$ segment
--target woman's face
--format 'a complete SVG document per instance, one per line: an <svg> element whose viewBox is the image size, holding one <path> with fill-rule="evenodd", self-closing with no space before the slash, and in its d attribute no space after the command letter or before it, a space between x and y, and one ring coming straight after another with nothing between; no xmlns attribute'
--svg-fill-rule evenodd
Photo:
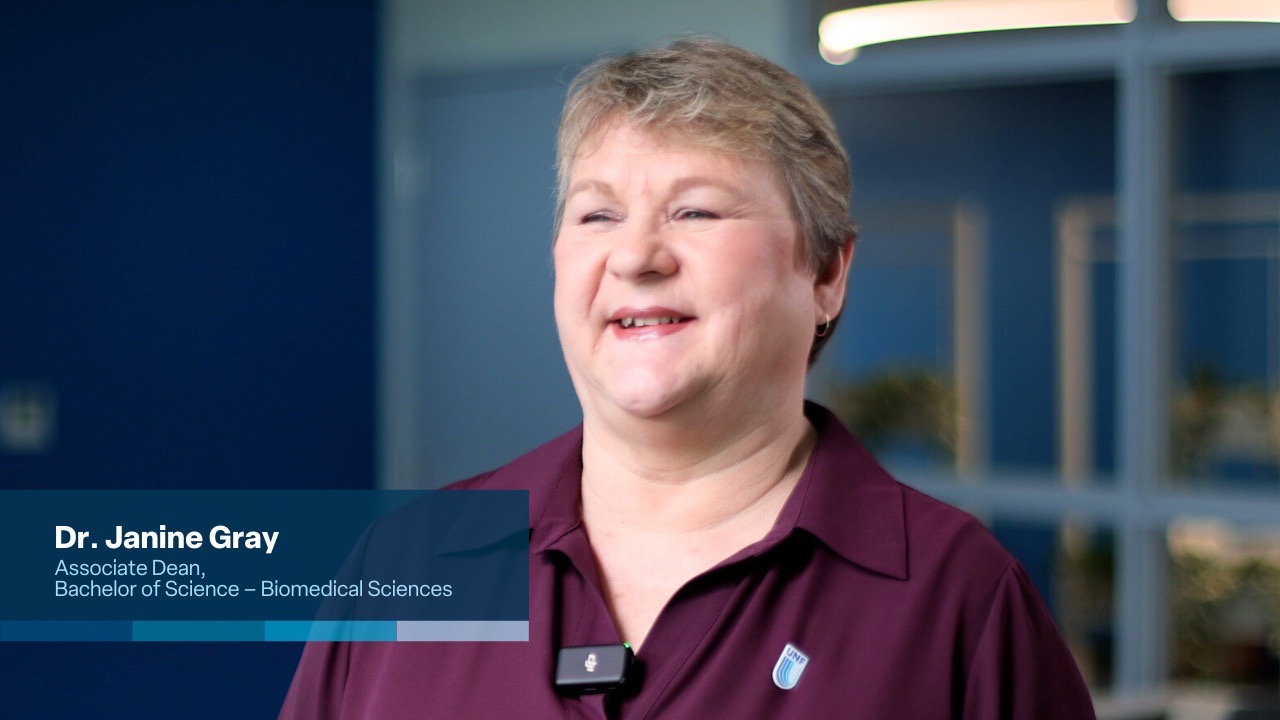
<svg viewBox="0 0 1280 720"><path fill-rule="evenodd" d="M605 130L589 154L578 156L571 168L562 221L554 250L556 319L567 364L586 415L621 412L634 417L655 417L693 403L751 411L750 402L776 403L802 392L813 331L825 313L837 314L844 283L843 262L834 279L816 280L806 265L801 237L781 175L769 162L737 158L664 141L623 124Z"/></svg>

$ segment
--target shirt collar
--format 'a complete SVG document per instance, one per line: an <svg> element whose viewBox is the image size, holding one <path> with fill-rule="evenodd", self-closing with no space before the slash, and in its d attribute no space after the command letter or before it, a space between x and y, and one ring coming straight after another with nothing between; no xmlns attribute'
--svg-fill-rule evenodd
<svg viewBox="0 0 1280 720"><path fill-rule="evenodd" d="M805 531L851 563L891 578L906 579L908 567L903 489L850 434L830 411L819 405L806 402L805 413L819 435L806 468L769 534L747 551L755 555L778 544L798 530ZM579 499L582 469L582 430L581 425L496 471L485 487L530 490L530 551L543 553L580 525Z"/></svg>
<svg viewBox="0 0 1280 720"><path fill-rule="evenodd" d="M775 538L777 542L797 529L806 531L851 563L880 574L906 580L908 571L904 489L844 427L834 414L816 403L806 402L805 414L818 432L818 438L806 469L765 542Z"/></svg>
<svg viewBox="0 0 1280 720"><path fill-rule="evenodd" d="M580 525L579 499L582 470L582 425L570 431L501 467L485 483L485 487L493 489L521 489L529 491L530 550L535 553L544 552L554 543Z"/></svg>

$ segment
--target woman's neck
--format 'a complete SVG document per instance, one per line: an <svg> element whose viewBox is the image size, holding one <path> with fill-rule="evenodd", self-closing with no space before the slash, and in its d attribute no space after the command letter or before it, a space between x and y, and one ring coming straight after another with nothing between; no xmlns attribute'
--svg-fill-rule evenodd
<svg viewBox="0 0 1280 720"><path fill-rule="evenodd" d="M682 428L660 420L621 433L587 422L584 429L582 501L584 518L589 528L602 526L644 534L733 533L734 527L770 525L801 475L816 435L798 405L794 414L756 418L743 427L708 427L704 424Z"/></svg>
<svg viewBox="0 0 1280 720"><path fill-rule="evenodd" d="M756 425L749 432L721 432L720 437L733 439L697 454L690 439L696 432L670 437L676 452L645 442L628 441L584 423L582 515L599 571L601 589L620 636L639 649L666 604L685 583L767 535L799 479L816 440L816 432L799 411L793 417ZM658 433L643 436L651 442Z"/></svg>

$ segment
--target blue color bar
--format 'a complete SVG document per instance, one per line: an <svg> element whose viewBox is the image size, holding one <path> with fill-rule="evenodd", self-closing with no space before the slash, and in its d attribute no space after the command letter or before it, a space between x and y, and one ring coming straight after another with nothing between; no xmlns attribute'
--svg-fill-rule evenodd
<svg viewBox="0 0 1280 720"><path fill-rule="evenodd" d="M0 641L54 642L77 641L89 641L104 642L132 640L131 623L127 621L0 621Z"/></svg>
<svg viewBox="0 0 1280 720"><path fill-rule="evenodd" d="M137 641L227 642L259 642L264 640L264 623L256 621L133 621L132 626L132 640Z"/></svg>
<svg viewBox="0 0 1280 720"><path fill-rule="evenodd" d="M263 640L270 641L300 642L313 641L397 641L396 621L267 621Z"/></svg>
<svg viewBox="0 0 1280 720"><path fill-rule="evenodd" d="M0 621L0 641L31 642L97 641L178 642L383 642L398 641L421 642L523 642L528 640L528 621L278 621Z"/></svg>

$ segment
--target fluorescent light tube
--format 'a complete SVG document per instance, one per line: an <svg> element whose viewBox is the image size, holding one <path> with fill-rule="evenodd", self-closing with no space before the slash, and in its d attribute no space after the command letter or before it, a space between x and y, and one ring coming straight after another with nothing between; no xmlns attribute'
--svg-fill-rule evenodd
<svg viewBox="0 0 1280 720"><path fill-rule="evenodd" d="M1168 0L1167 5L1171 16L1182 22L1280 22L1280 0Z"/></svg>
<svg viewBox="0 0 1280 720"><path fill-rule="evenodd" d="M827 15L819 25L820 47L823 57L832 62L848 62L860 47L922 37L1031 28L1120 24L1130 22L1135 14L1133 0L917 0L848 9Z"/></svg>

